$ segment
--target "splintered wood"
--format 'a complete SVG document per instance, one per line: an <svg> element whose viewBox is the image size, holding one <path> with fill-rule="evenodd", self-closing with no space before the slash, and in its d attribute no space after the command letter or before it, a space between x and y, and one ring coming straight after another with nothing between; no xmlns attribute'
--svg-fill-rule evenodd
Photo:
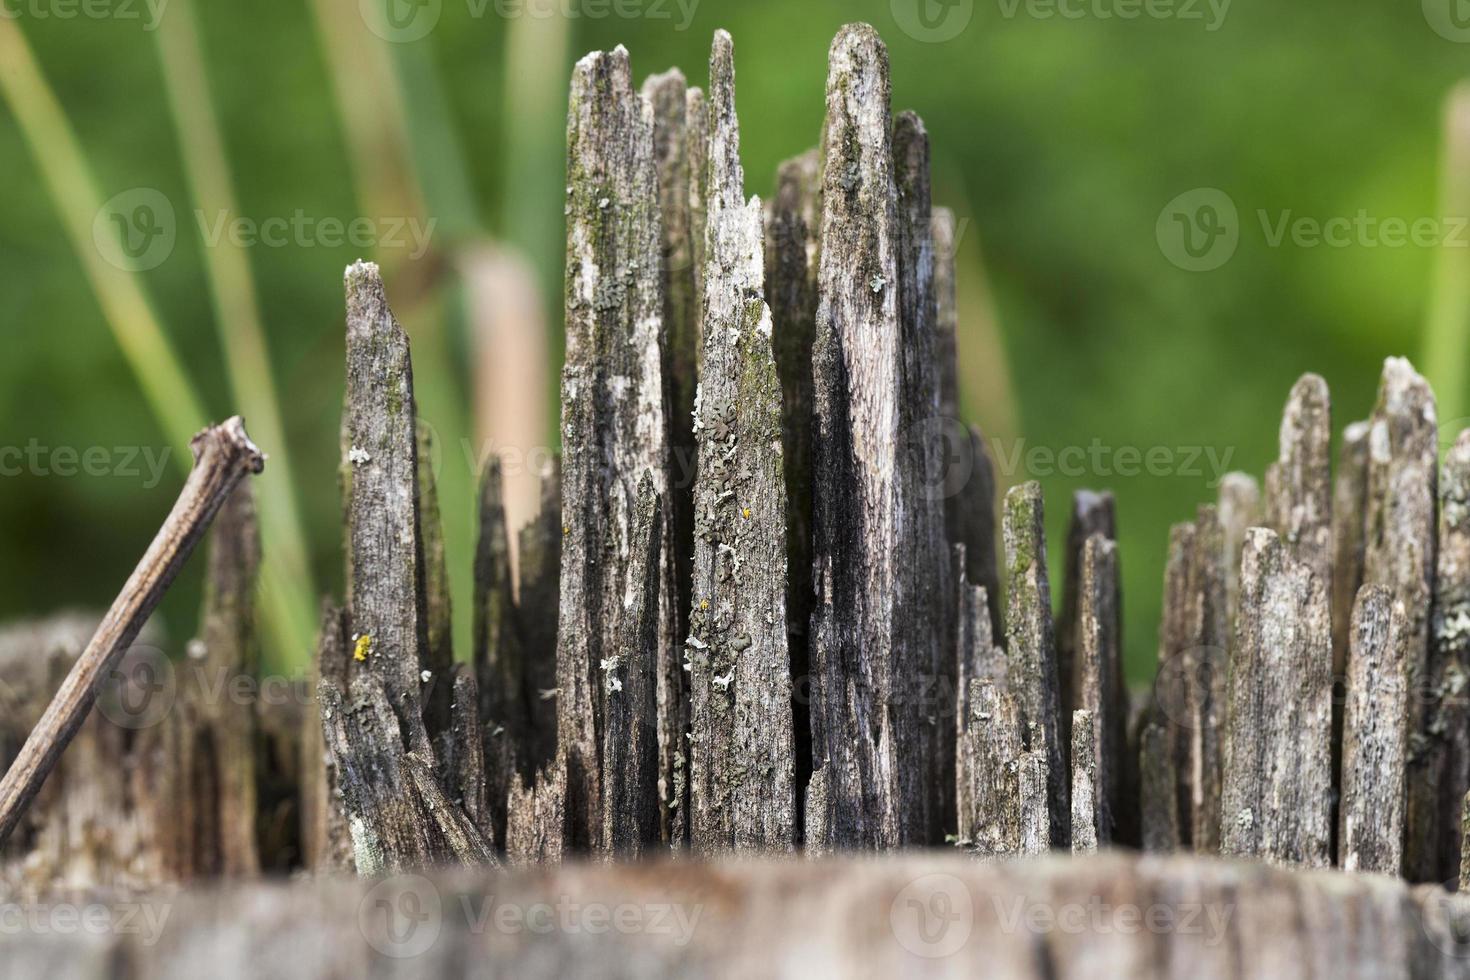
<svg viewBox="0 0 1470 980"><path fill-rule="evenodd" d="M559 456L541 472L540 513L524 529L507 526L499 460L480 475L473 595L450 597L428 432L419 430L409 343L373 264L346 270L346 381L341 460L347 552L345 603L326 602L306 717L236 710L183 683L171 717L133 739L89 721L57 779L99 783L68 826L50 794L19 836L46 877L121 880L125 864L145 883L292 867L277 839L283 801L299 801L301 866L384 875L442 865L552 862L583 856L811 854L949 846L982 864L1045 851L1189 851L1304 869L1335 867L1437 883L1469 875L1470 708L1470 433L1440 433L1430 388L1405 360L1387 361L1371 418L1346 426L1335 454L1328 384L1310 373L1291 387L1265 479L1232 472L1168 533L1154 677L1131 698L1124 653L1153 639L1123 636L1119 523L1127 505L1105 490L1080 490L1053 510L1060 575L1054 597L1041 484L1005 485L979 429L958 420L956 216L932 203L929 133L916 115L891 111L888 51L871 26L851 25L831 44L820 145L780 166L768 203L749 193L740 155L734 42L715 33L706 89L669 70L636 87L627 50L588 54L572 71L568 119L567 258ZM229 679L255 672L252 591L259 559L251 500L242 488L219 511L197 662ZM20 745L66 666L39 638L29 655L0 656L0 761L36 762ZM473 605L473 646L456 660L449 631L451 598ZM136 799L101 758L120 758L149 791ZM121 827L99 855L84 850L103 814ZM1288 880L1279 870L1251 868L1230 889ZM1254 929L1287 899L1260 894ZM1187 896L1196 883L1171 873L1159 884ZM968 864L978 881L1014 873ZM1375 886L1354 878L1342 894L1368 895ZM289 760L290 786L264 760ZM1311 915L1339 914L1319 895ZM205 829L172 840L182 821Z"/></svg>

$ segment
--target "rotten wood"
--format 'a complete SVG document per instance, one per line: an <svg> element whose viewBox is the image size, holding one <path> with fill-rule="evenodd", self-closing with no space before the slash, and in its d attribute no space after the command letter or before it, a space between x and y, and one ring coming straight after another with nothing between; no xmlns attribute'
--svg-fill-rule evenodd
<svg viewBox="0 0 1470 980"><path fill-rule="evenodd" d="M1324 867L1331 862L1331 641L1327 586L1308 564L1293 557L1289 546L1269 529L1254 528L1247 532L1241 575L1241 603L1230 660L1221 811L1222 854L1257 858L1271 864Z"/></svg>
<svg viewBox="0 0 1470 980"><path fill-rule="evenodd" d="M1006 630L1010 683L1020 706L1025 725L1027 750L1040 756L1041 768L1030 772L1045 771L1047 780L1046 807L1050 815L1049 840L1054 846L1065 847L1069 843L1068 765L1060 738L1058 674L1046 553L1042 496L1039 484L1031 482L1012 488L1006 495L1003 526L1008 580Z"/></svg>
<svg viewBox="0 0 1470 980"><path fill-rule="evenodd" d="M764 298L763 210L758 198L745 201L736 112L733 47L728 33L716 32L710 62L708 183L703 356L696 404L695 435L699 448L699 475L695 490L693 603L684 653L691 703L689 743L690 839L695 852L792 850L796 835L792 696L786 609L787 506L782 459L782 392L772 345L773 320Z"/></svg>
<svg viewBox="0 0 1470 980"><path fill-rule="evenodd" d="M1120 636L1119 570L1116 544L1099 532L1088 537L1082 549L1077 622L1079 641L1074 718L1086 716L1092 730L1084 735L1071 731L1071 747L1084 746L1090 759L1072 759L1073 785L1075 790L1080 765L1084 766L1091 800L1072 804L1072 817L1091 808L1090 832L1094 846L1111 844L1119 835L1118 824L1131 825L1128 815L1136 812L1127 756L1127 690L1124 684Z"/></svg>
<svg viewBox="0 0 1470 980"><path fill-rule="evenodd" d="M1071 849L1073 854L1095 853L1100 845L1108 842L1106 827L1111 820L1100 786L1100 758L1096 748L1094 718L1091 711L1080 709L1073 711L1071 751Z"/></svg>
<svg viewBox="0 0 1470 980"><path fill-rule="evenodd" d="M1342 869L1399 876L1402 869L1405 822L1408 698L1407 656L1409 636L1407 619L1402 603L1395 600L1389 590L1380 586L1363 586L1353 612L1343 725L1340 819L1338 863Z"/></svg>
<svg viewBox="0 0 1470 980"><path fill-rule="evenodd" d="M628 54L622 47L585 56L573 71L569 104L566 317L566 359L562 377L562 519L564 527L557 658L558 766L565 769L567 849L590 852L604 841L601 749L604 727L600 709L600 662L617 654L629 613L623 600L639 587L630 577L638 480L647 472L662 503L659 517L663 581L659 590L658 693L661 793L666 801L673 796L676 763L687 729L687 697L675 636L676 618L670 495L668 410L662 373L667 342L662 293L662 242L653 107L633 89Z"/></svg>
<svg viewBox="0 0 1470 980"><path fill-rule="evenodd" d="M0 845L7 839L84 721L96 700L99 683L115 668L220 510L244 476L262 471L265 458L249 439L238 416L201 432L191 443L195 464L174 506L88 644L0 782Z"/></svg>
<svg viewBox="0 0 1470 980"><path fill-rule="evenodd" d="M1464 851L1464 832L1456 814L1470 787L1470 430L1461 431L1445 456L1440 475L1436 568L1430 638L1436 683L1437 711L1427 728L1444 740L1444 764L1439 781L1440 810L1455 836L1445 844L1453 850Z"/></svg>
<svg viewBox="0 0 1470 980"><path fill-rule="evenodd" d="M1267 468L1265 483L1265 505L1267 526L1274 530L1296 560L1306 564L1323 584L1331 582L1332 544L1331 533L1332 517L1331 458L1330 454L1331 420L1330 398L1325 380L1314 374L1305 374L1293 385L1284 409L1280 430L1278 459Z"/></svg>

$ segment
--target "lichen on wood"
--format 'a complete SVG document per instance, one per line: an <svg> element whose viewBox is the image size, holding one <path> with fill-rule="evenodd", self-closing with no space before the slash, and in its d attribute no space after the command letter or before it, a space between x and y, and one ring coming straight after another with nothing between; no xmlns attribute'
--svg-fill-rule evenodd
<svg viewBox="0 0 1470 980"><path fill-rule="evenodd" d="M708 198L704 280L704 341L695 422L700 467L695 493L693 602L683 656L691 694L689 756L691 845L697 851L793 849L796 831L790 664L786 614L787 504L782 459L782 392L772 345L773 318L765 302L763 212L759 199L745 200L736 113L733 50L728 33L716 32L710 61Z"/></svg>

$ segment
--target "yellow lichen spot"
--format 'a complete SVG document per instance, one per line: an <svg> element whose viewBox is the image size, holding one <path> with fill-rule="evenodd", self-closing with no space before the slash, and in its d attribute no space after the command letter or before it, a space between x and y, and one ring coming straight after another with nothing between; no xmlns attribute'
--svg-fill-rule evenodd
<svg viewBox="0 0 1470 980"><path fill-rule="evenodd" d="M708 610L709 606L709 602L706 598L700 601L699 609L704 610Z"/></svg>
<svg viewBox="0 0 1470 980"><path fill-rule="evenodd" d="M742 509L742 515L745 519L749 519L751 516L751 510L748 506Z"/></svg>
<svg viewBox="0 0 1470 980"><path fill-rule="evenodd" d="M356 662L363 662L366 660L371 647L371 635L364 634L357 638L353 655Z"/></svg>
<svg viewBox="0 0 1470 980"><path fill-rule="evenodd" d="M570 527L564 525L562 529L564 536L570 536Z"/></svg>

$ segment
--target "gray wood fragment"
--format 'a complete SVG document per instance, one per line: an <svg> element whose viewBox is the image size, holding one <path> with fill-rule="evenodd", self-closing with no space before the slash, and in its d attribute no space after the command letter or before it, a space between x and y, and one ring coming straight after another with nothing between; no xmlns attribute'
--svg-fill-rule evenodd
<svg viewBox="0 0 1470 980"><path fill-rule="evenodd" d="M668 788L688 717L681 669L675 653L672 527L668 512L668 422L662 369L666 342L661 282L662 254L653 107L633 90L627 51L620 48L583 57L572 74L568 130L569 191L566 302L566 360L562 376L563 540L557 663L558 749L566 780L569 850L589 850L602 844L600 661L616 655L628 613L623 599L637 590L630 571L637 478L647 471L663 504L661 549L668 586L660 589L658 698L661 781Z"/></svg>
<svg viewBox="0 0 1470 980"><path fill-rule="evenodd" d="M1088 707L1079 702L1080 677L1077 653L1081 645L1081 625L1079 619L1079 598L1084 560L1083 551L1089 539L1096 533L1108 540L1116 540L1115 506L1112 493L1080 490L1073 493L1064 556L1063 585L1061 608L1056 621L1056 643L1061 707L1064 739L1070 741L1070 713L1078 707Z"/></svg>
<svg viewBox="0 0 1470 980"><path fill-rule="evenodd" d="M1099 760L1094 735L1094 719L1091 711L1080 709L1073 712L1071 755L1071 848L1073 854L1096 853L1100 843L1107 843L1107 834L1101 830L1105 822L1104 804L1099 785Z"/></svg>
<svg viewBox="0 0 1470 980"><path fill-rule="evenodd" d="M425 632L419 648L423 651L422 693L425 723L432 741L439 739L449 728L453 692L449 674L454 662L452 628L452 606L443 532L433 464L434 453L431 430L425 425L416 425L419 508L419 530L420 550L418 568L422 578L419 588L423 598L423 616L420 625Z"/></svg>
<svg viewBox="0 0 1470 980"><path fill-rule="evenodd" d="M1444 740L1444 767L1439 781L1441 809L1451 833L1450 840L1441 843L1454 853L1463 850L1463 830L1454 815L1470 787L1470 430L1464 430L1446 454L1440 474L1436 570L1430 636L1438 711L1426 727Z"/></svg>
<svg viewBox="0 0 1470 980"><path fill-rule="evenodd" d="M1217 510L1223 533L1226 559L1226 580L1227 624L1233 624L1238 610L1238 591L1240 564L1246 531L1251 527L1261 525L1263 521L1262 505L1259 488L1255 479L1247 474L1232 471L1222 478L1218 491Z"/></svg>
<svg viewBox="0 0 1470 980"><path fill-rule="evenodd" d="M345 684L352 652L349 624L344 610L329 600L324 600L321 609L317 646L310 676L310 710L304 713L302 738L301 833L303 865L315 873L350 871L354 867L351 843L333 757L326 752L320 706L316 691L325 677L338 688Z"/></svg>
<svg viewBox="0 0 1470 980"><path fill-rule="evenodd" d="M1414 881L1442 881L1457 872L1458 850L1454 845L1456 810L1439 795L1446 764L1445 732L1433 730L1440 711L1440 665L1429 656L1430 611L1436 563L1436 528L1438 432L1434 397L1427 384L1405 359L1387 358L1369 428L1363 583L1388 587L1403 605L1408 618L1408 668L1410 680L1410 753L1405 874Z"/></svg>
<svg viewBox="0 0 1470 980"><path fill-rule="evenodd" d="M969 683L957 741L957 768L958 844L977 857L988 858L1013 856L1021 851L1021 793L1018 768L1025 753L1021 738L1019 710L1002 682L975 677Z"/></svg>
<svg viewBox="0 0 1470 980"><path fill-rule="evenodd" d="M556 662L561 550L565 530L561 518L561 474L559 457L546 461L539 475L540 505L536 518L519 530L517 617L520 646L525 663L523 682L529 709L528 764L538 768L551 761L556 751Z"/></svg>
<svg viewBox="0 0 1470 980"><path fill-rule="evenodd" d="M1338 863L1344 870L1400 875L1402 867L1405 813L1408 701L1407 666L1407 622L1402 604L1395 601L1389 590L1380 586L1365 586L1360 590L1352 621L1343 728L1339 848Z"/></svg>
<svg viewBox="0 0 1470 980"><path fill-rule="evenodd" d="M1068 844L1067 828L1070 815L1066 756L1060 741L1058 676L1046 555L1041 487L1034 481L1012 488L1005 497L1004 536L1008 579L1007 652L1011 685L1021 709L1028 735L1026 748L1044 758L1048 784L1048 807L1051 817L1049 842L1063 848Z"/></svg>
<svg viewBox="0 0 1470 980"><path fill-rule="evenodd" d="M1333 633L1334 677L1345 677L1354 605L1362 583L1364 554L1369 423L1355 422L1345 427L1341 438L1333 487Z"/></svg>
<svg viewBox="0 0 1470 980"><path fill-rule="evenodd" d="M1084 744L1091 759L1072 761L1074 790L1080 765L1085 767L1091 799L1082 804L1072 801L1072 815L1092 809L1088 830L1095 845L1113 843L1120 811L1135 809L1134 799L1128 793L1126 750L1127 703L1121 664L1117 545L1099 532L1088 537L1082 549L1077 619L1078 647L1075 718L1086 716L1092 730L1084 736L1071 732L1072 748Z"/></svg>
<svg viewBox="0 0 1470 980"><path fill-rule="evenodd" d="M1193 827L1191 773L1192 769L1191 700L1194 660L1192 647L1190 570L1195 550L1196 527L1192 522L1171 525L1164 575L1161 620L1159 631L1158 668L1148 722L1156 729L1151 736L1164 742L1167 758L1143 757L1140 764L1151 767L1141 786L1144 822L1177 829L1180 845L1189 846ZM1152 794L1163 787L1160 780L1166 772L1173 781L1172 803ZM1148 812L1164 806L1162 815ZM1157 746L1143 745L1151 751Z"/></svg>
<svg viewBox="0 0 1470 980"><path fill-rule="evenodd" d="M1179 778L1175 765L1169 722L1154 710L1144 722L1139 738L1140 826L1140 843L1145 852L1165 853L1180 850L1184 845L1177 787Z"/></svg>
<svg viewBox="0 0 1470 980"><path fill-rule="evenodd" d="M1295 383L1287 399L1280 428L1280 452L1277 460L1267 468L1265 484L1266 521L1298 561L1304 562L1323 583L1330 583L1332 555L1331 538L1332 505L1330 440L1331 436L1330 399L1326 383L1319 375L1305 374Z"/></svg>
<svg viewBox="0 0 1470 980"><path fill-rule="evenodd" d="M796 830L790 667L786 615L787 506L781 452L782 392L772 347L772 317L764 299L763 211L759 199L745 200L735 99L733 49L728 33L716 32L710 63L710 170L706 209L705 332L695 431L700 456L695 501L694 601L684 655L691 695L690 767L691 843L696 851L792 849Z"/></svg>
<svg viewBox="0 0 1470 980"><path fill-rule="evenodd" d="M811 706L814 768L825 769L825 814L814 813L814 796L807 799L808 826L823 826L833 846L886 848L924 840L929 826L929 765L922 707L911 686L932 679L934 627L913 615L923 587L934 575L915 559L921 527L909 517L916 478L901 447L905 392L899 308L897 191L894 183L886 49L870 26L844 27L831 47L823 147L822 222L814 364L813 512L816 603L813 616Z"/></svg>
<svg viewBox="0 0 1470 980"><path fill-rule="evenodd" d="M1247 532L1241 575L1241 605L1230 662L1222 799L1222 854L1254 857L1272 864L1324 867L1330 863L1331 635L1326 583L1306 564L1292 557L1286 544L1271 530L1258 527Z"/></svg>
<svg viewBox="0 0 1470 980"><path fill-rule="evenodd" d="M1020 854L1030 856L1043 854L1053 846L1050 827L1056 822L1049 812L1049 787L1051 783L1046 756L1041 751L1028 751L1020 755L1017 774L1020 816Z"/></svg>
<svg viewBox="0 0 1470 980"><path fill-rule="evenodd" d="M599 664L600 695L605 726L601 756L603 764L603 853L634 857L655 851L661 838L661 811L658 781L658 713L657 709L659 589L661 585L662 505L647 474L640 483L629 567L630 592L619 645Z"/></svg>
<svg viewBox="0 0 1470 980"><path fill-rule="evenodd" d="M418 457L412 370L408 339L389 308L378 267L360 261L347 269L347 384L344 414L345 486L348 538L348 607L355 647L378 680L413 750L429 757L431 751L423 714L421 693L426 633L420 539Z"/></svg>
<svg viewBox="0 0 1470 980"><path fill-rule="evenodd" d="M1188 651L1184 659L1189 737L1189 841L1196 852L1218 853L1221 838L1220 809L1222 777L1221 734L1226 712L1226 679L1228 671L1229 624L1226 585L1226 535L1215 505L1203 505L1198 509L1191 549L1188 585Z"/></svg>

